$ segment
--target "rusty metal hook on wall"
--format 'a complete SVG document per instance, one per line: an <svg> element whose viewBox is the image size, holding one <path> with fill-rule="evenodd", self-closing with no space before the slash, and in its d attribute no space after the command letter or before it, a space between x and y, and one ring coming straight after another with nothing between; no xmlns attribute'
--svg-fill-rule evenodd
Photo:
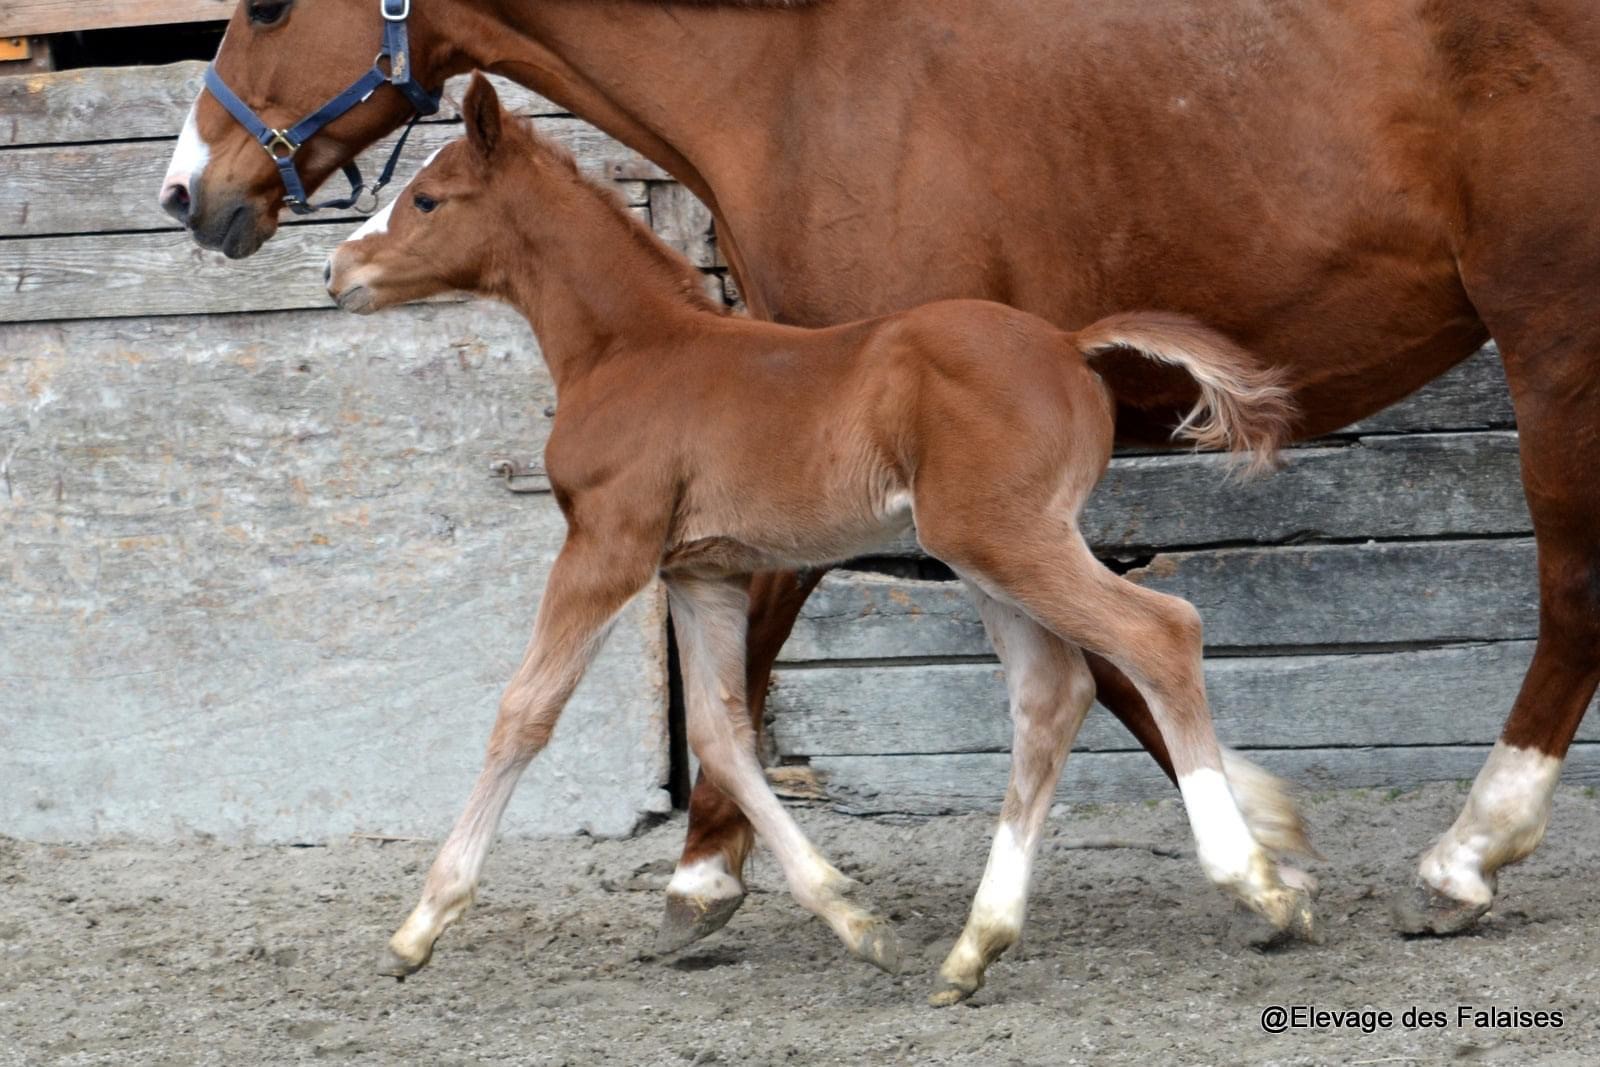
<svg viewBox="0 0 1600 1067"><path fill-rule="evenodd" d="M550 487L543 469L504 458L491 464L491 474L504 480L505 486L510 492L520 494L548 492Z"/></svg>

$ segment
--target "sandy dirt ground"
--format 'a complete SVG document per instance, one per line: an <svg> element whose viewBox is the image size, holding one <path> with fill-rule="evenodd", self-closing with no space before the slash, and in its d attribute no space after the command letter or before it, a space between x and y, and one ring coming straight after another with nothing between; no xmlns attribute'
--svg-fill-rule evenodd
<svg viewBox="0 0 1600 1067"><path fill-rule="evenodd" d="M958 931L987 853L989 818L862 821L811 808L799 811L806 829L898 924L909 964L894 978L854 961L786 896L770 857L757 855L751 896L728 929L668 960L650 957L661 890L682 835L681 816L627 841L504 841L492 856L477 908L442 940L432 966L402 985L373 974L379 946L410 905L433 849L427 843L343 840L309 847L111 844L86 849L0 840L0 1064L268 1064L322 1061L382 1064L893 1064L1600 1063L1600 800L1575 787L1562 790L1544 849L1503 878L1499 906L1475 933L1446 940L1404 940L1389 933L1386 894L1460 805L1462 787L1444 784L1402 794L1361 791L1308 798L1308 815L1327 860L1317 865L1327 943L1264 954L1231 944L1231 907L1204 883L1193 857L1168 858L1143 849L1083 850L1072 845L1099 836L1189 850L1183 812L1172 802L1059 809L1040 860L1027 934L968 1005L936 1011L923 1005L935 969ZM1265 1034L1261 1014L1272 1005L1390 1011L1395 1022L1370 1033L1330 1027ZM1562 1012L1561 1029L1458 1023L1459 1006ZM1446 1013L1443 1027L1404 1025L1407 1008Z"/></svg>

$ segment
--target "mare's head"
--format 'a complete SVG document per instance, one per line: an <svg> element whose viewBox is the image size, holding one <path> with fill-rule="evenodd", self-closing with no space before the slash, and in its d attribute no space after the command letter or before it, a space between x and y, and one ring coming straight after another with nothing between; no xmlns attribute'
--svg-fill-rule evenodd
<svg viewBox="0 0 1600 1067"><path fill-rule="evenodd" d="M214 65L223 82L269 127L287 130L371 69L385 37L381 0L239 0ZM276 230L286 191L273 160L254 136L207 90L201 90L184 128L160 192L160 206L185 225L199 244L237 259L254 253ZM381 85L366 99L307 140L293 156L306 189L311 190L369 145L401 125L414 111L407 99L394 85ZM440 88L446 52L432 21L447 16L438 4L416 3L406 19L411 75L431 92Z"/></svg>
<svg viewBox="0 0 1600 1067"><path fill-rule="evenodd" d="M343 309L361 314L453 290L492 296L502 290L510 269L527 270L532 266L518 220L524 222L583 182L569 153L537 136L527 124L503 110L492 84L480 74L474 74L462 106L467 135L441 148L391 202L333 250L324 272L329 292Z"/></svg>

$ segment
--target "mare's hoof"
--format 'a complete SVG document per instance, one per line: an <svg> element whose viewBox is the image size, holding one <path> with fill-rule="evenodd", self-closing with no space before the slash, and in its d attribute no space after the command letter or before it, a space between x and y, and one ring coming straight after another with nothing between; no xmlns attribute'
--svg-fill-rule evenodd
<svg viewBox="0 0 1600 1067"><path fill-rule="evenodd" d="M723 927L740 907L744 899L743 895L719 898L705 897L691 897L668 893L664 912L658 932L655 948L656 955L666 955L677 951L711 934Z"/></svg>
<svg viewBox="0 0 1600 1067"><path fill-rule="evenodd" d="M969 985L941 976L938 985L928 998L928 1004L935 1008L951 1006L963 1002L977 992L982 984L981 978Z"/></svg>
<svg viewBox="0 0 1600 1067"><path fill-rule="evenodd" d="M853 950L857 956L891 975L898 974L901 968L902 956L899 940L892 927L886 921L878 920L864 930L860 936Z"/></svg>
<svg viewBox="0 0 1600 1067"><path fill-rule="evenodd" d="M1397 892L1391 902L1392 921L1398 932L1408 935L1430 935L1443 936L1459 933L1469 928L1490 909L1490 903L1476 903L1461 901L1442 893L1421 879L1415 879L1410 886Z"/></svg>
<svg viewBox="0 0 1600 1067"><path fill-rule="evenodd" d="M412 961L404 957L391 946L386 946L380 958L378 972L382 976L392 977L402 982L410 975L415 973L427 965L431 957L431 948L418 960Z"/></svg>

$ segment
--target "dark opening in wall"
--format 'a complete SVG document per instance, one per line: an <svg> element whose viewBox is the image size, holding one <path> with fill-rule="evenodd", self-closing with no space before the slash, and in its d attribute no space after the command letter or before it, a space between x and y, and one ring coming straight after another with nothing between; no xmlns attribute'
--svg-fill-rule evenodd
<svg viewBox="0 0 1600 1067"><path fill-rule="evenodd" d="M193 23L83 31L57 35L50 39L56 70L92 67L156 65L188 60L210 60L219 48L226 22Z"/></svg>

